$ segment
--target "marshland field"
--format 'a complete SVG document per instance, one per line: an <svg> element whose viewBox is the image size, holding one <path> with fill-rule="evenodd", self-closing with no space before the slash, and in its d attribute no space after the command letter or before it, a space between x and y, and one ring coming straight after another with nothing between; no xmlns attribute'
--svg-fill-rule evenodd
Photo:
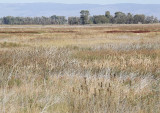
<svg viewBox="0 0 160 113"><path fill-rule="evenodd" d="M75 26L64 25L56 26L24 25L26 26L10 26L4 25L0 26L0 113L160 113L160 24L154 25L97 25Z"/></svg>

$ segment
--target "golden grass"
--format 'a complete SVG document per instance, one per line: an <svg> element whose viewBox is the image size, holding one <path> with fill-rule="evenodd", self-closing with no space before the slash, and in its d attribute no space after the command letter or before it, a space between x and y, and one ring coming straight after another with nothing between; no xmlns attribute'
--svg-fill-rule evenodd
<svg viewBox="0 0 160 113"><path fill-rule="evenodd" d="M160 32L159 34L160 25L114 25L92 26L29 26L1 26L0 31L0 112L9 113L77 113L156 113L160 113ZM106 33L106 31L116 31L114 30L125 31L138 31L146 30L151 32L139 33L131 33L127 32L115 33Z"/></svg>

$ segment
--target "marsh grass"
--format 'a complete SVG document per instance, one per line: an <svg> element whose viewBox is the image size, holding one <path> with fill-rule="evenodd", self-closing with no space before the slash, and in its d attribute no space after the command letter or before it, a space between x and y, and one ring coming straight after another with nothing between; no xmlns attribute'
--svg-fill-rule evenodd
<svg viewBox="0 0 160 113"><path fill-rule="evenodd" d="M17 47L21 47L21 44L10 42L3 42L5 43L0 43L0 47L3 48L8 48Z"/></svg>
<svg viewBox="0 0 160 113"><path fill-rule="evenodd" d="M139 34L127 33L104 33L105 31L112 30L147 30L148 26L150 31L155 30L159 30L160 26L158 25L149 25L113 26L108 27L104 26L82 27L70 27L66 28L62 26L58 27L44 26L45 27L35 26L26 26L26 28L17 27L16 29L10 28L1 28L1 31L9 32L12 29L12 32L26 31L41 32L40 34L21 33L0 34L4 38L0 38L0 50L0 112L9 113L43 113L47 112L52 113L126 113L160 113L160 107L160 46L159 33L154 33L152 32ZM30 46L24 46L25 44Z"/></svg>

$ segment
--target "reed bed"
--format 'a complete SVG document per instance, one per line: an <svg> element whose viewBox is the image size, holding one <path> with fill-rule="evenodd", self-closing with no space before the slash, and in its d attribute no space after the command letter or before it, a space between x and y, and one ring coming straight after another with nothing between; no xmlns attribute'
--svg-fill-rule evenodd
<svg viewBox="0 0 160 113"><path fill-rule="evenodd" d="M159 34L160 25L108 25L104 26L7 26L2 26L0 29L0 112L5 113L159 113L160 111L160 37L160 32ZM146 30L151 32L136 33L126 32L126 30L133 31L142 31ZM118 31L124 31L122 32L105 32L108 31Z"/></svg>

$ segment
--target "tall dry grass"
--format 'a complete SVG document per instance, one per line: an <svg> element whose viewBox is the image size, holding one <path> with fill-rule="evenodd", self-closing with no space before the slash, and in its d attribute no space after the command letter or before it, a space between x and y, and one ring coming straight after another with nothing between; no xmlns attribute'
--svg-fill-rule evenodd
<svg viewBox="0 0 160 113"><path fill-rule="evenodd" d="M107 33L104 31L119 30L144 30L149 27L151 32L159 29L160 25L145 26L147 25L113 26L73 27L64 27L62 26L58 27L48 26L44 27L38 26L16 26L1 28L0 37L0 112L5 113L43 113L47 112L52 113L127 113L160 113L160 43L160 32L136 33Z"/></svg>

